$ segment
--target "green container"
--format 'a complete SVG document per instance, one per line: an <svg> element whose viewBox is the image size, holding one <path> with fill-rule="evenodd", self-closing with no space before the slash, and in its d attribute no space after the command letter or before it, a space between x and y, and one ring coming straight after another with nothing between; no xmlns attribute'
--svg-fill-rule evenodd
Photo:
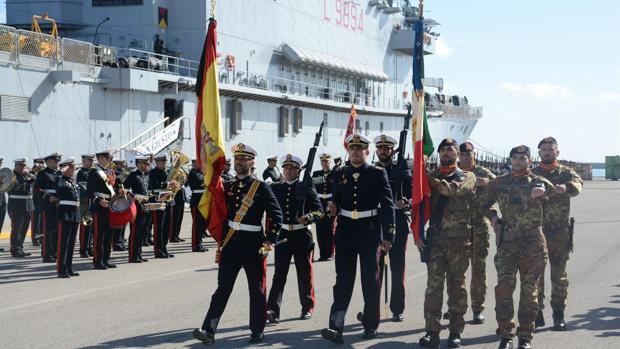
<svg viewBox="0 0 620 349"><path fill-rule="evenodd" d="M617 180L620 178L620 156L606 156L605 159L605 177L606 179Z"/></svg>

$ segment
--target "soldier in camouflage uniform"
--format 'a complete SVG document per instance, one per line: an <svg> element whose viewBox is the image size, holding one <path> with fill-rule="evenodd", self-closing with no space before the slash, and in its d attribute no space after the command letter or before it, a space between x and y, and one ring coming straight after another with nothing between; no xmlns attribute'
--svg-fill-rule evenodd
<svg viewBox="0 0 620 349"><path fill-rule="evenodd" d="M541 164L531 171L535 174L546 178L554 185L556 194L544 203L544 221L543 230L547 243L552 284L551 297L551 305L553 312L554 330L561 331L566 329L564 314L569 283L566 270L567 263L572 246L572 234L569 227L570 198L579 194L582 189L583 183L579 175L573 170L565 166L558 164L557 158L559 154L557 141L552 137L547 137L539 142L538 147ZM536 321L536 327L544 326L543 310L544 306L544 270L539 283L538 305L539 309Z"/></svg>
<svg viewBox="0 0 620 349"><path fill-rule="evenodd" d="M473 144L469 142L465 142L460 145L459 166L463 171L473 173L476 178L476 187L475 194L471 200L469 213L470 219L470 229L472 242L472 246L470 259L472 268L471 270L470 293L474 324L483 324L485 319L482 313L485 308L484 305L487 287L486 278L486 260L489 250L489 242L490 222L485 216L482 210L482 206L487 185L497 177L490 170L476 163L476 153Z"/></svg>
<svg viewBox="0 0 620 349"><path fill-rule="evenodd" d="M534 323L538 309L538 282L544 270L547 257L545 238L542 232L543 218L543 203L554 190L553 185L547 180L531 173L529 166L531 162L530 148L522 145L512 149L510 155L512 166L511 173L499 177L488 186L486 195L487 199L483 205L496 233L497 253L494 260L497 271L498 281L495 291L496 307L496 317L498 324L498 334L502 337L499 349L512 348L512 339L515 334L514 309L512 296L516 286L516 275L519 271L521 288L518 314L519 326L516 331L519 341L518 349L530 349ZM489 209L496 201L503 216L499 219L496 211Z"/></svg>
<svg viewBox="0 0 620 349"><path fill-rule="evenodd" d="M448 346L452 348L460 347L460 335L464 328L464 315L467 309L467 293L465 281L465 274L468 269L471 246L469 224L469 203L474 192L476 179L472 173L462 171L457 167L456 162L459 152L458 143L453 139L448 138L443 140L439 145L438 150L442 167L429 174L429 181L432 189L431 196L431 212L434 212L430 224L433 231L433 246L425 246L421 240L414 241L418 249L430 248L427 266L428 272L424 306L424 315L426 322L426 335L420 339L419 344L423 347L435 348L439 347L439 335L444 282L446 282L450 317ZM439 206L444 206L442 215L442 210Z"/></svg>

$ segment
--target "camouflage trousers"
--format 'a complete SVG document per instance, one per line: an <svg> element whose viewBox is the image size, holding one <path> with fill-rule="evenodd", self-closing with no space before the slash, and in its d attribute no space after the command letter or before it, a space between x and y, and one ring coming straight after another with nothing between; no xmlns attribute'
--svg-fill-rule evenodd
<svg viewBox="0 0 620 349"><path fill-rule="evenodd" d="M553 311L565 311L566 303L568 292L569 282L566 269L569 258L570 249L569 242L570 238L569 227L553 231L545 229L545 234L549 257L551 284L551 307ZM539 282L538 304L540 310L544 310L545 286L545 273L544 269Z"/></svg>
<svg viewBox="0 0 620 349"><path fill-rule="evenodd" d="M442 315L441 311L443 300L444 281L447 285L448 305L450 316L449 331L461 334L464 328L464 315L467 310L467 292L465 280L465 276L469 263L471 244L468 238L452 238L450 239L438 239L432 247L427 265L427 287L425 292L424 313L427 331L440 332L441 328L440 320Z"/></svg>
<svg viewBox="0 0 620 349"><path fill-rule="evenodd" d="M471 308L473 312L481 312L485 309L484 305L487 287L486 260L489 250L489 236L488 229L484 229L484 227L474 227L473 240L470 259L471 261L471 277L470 286Z"/></svg>
<svg viewBox="0 0 620 349"><path fill-rule="evenodd" d="M535 328L534 324L538 309L538 282L543 272L547 258L547 253L544 235L540 233L539 235L510 241L503 241L500 245L494 259L498 277L498 282L495 288L496 314L500 335L504 337L514 337L514 330L515 326L514 315L513 294L516 287L516 275L519 271L521 288L518 315L519 326L516 331L517 337L531 340Z"/></svg>

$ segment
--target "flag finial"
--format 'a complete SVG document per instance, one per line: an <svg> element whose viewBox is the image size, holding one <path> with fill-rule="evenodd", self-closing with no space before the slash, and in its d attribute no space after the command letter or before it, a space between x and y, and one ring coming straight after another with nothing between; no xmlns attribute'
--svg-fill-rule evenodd
<svg viewBox="0 0 620 349"><path fill-rule="evenodd" d="M216 0L211 0L210 5L210 16L211 18L215 18L216 4Z"/></svg>

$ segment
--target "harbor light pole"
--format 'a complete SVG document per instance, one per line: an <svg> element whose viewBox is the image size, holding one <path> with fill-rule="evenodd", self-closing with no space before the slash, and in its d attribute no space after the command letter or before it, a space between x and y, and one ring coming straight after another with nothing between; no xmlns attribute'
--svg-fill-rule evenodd
<svg viewBox="0 0 620 349"><path fill-rule="evenodd" d="M97 45L97 38L99 27L104 23L110 20L110 19L111 18L107 17L103 20L98 24L97 24L95 33L93 41L93 45Z"/></svg>

